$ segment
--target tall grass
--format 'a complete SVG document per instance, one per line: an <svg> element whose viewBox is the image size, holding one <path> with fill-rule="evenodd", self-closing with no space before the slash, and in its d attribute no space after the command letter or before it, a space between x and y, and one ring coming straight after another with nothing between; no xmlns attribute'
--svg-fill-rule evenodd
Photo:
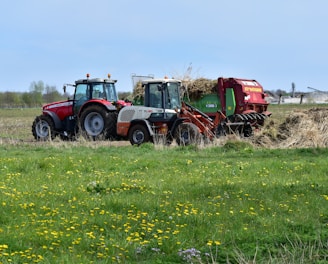
<svg viewBox="0 0 328 264"><path fill-rule="evenodd" d="M20 109L0 109L0 143L3 141L7 142L16 143L20 141L31 141L33 138L31 130L32 125L33 121L36 116L42 114L41 109L33 108L24 108Z"/></svg>
<svg viewBox="0 0 328 264"><path fill-rule="evenodd" d="M327 149L270 150L254 149L247 144L229 142L223 146L198 149L193 146L181 148L157 147L151 144L144 144L139 147L87 146L68 142L60 144L23 144L16 145L2 144L0 151L0 196L1 200L0 229L0 263L201 263L323 263L328 260L328 205L327 180L328 170L326 163Z"/></svg>
<svg viewBox="0 0 328 264"><path fill-rule="evenodd" d="M22 141L27 142L34 141L34 139L31 132L31 128L34 118L42 113L42 109L34 108L22 108L20 109L0 109L0 142L7 142L16 143ZM266 121L269 122L271 121L277 124L281 124L285 119L287 115L297 110L304 109L309 109L315 107L325 107L328 105L311 105L313 104L291 105L282 104L280 105L270 105L268 110L272 112L272 116ZM160 138L155 140L161 140Z"/></svg>

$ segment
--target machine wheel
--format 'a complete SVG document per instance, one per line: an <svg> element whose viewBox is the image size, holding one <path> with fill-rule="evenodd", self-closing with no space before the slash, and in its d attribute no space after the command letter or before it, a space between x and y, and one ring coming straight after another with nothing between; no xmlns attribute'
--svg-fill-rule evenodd
<svg viewBox="0 0 328 264"><path fill-rule="evenodd" d="M114 137L116 134L116 123L117 115L116 113L107 111L106 109L98 105L93 105L86 108L81 114L80 123L82 134L85 138L94 140L101 139L108 139L112 136Z"/></svg>
<svg viewBox="0 0 328 264"><path fill-rule="evenodd" d="M175 138L178 145L186 146L189 145L194 144L196 145L200 143L201 141L201 135L199 131L197 126L191 123L181 123L177 128L175 132L174 137Z"/></svg>
<svg viewBox="0 0 328 264"><path fill-rule="evenodd" d="M243 130L244 137L251 137L253 134L253 130L251 126L252 125L245 125L244 129Z"/></svg>
<svg viewBox="0 0 328 264"><path fill-rule="evenodd" d="M151 141L150 140L150 136L149 132L145 126L138 124L137 124L130 128L128 135L129 140L132 145L136 145L135 144L139 145L143 143Z"/></svg>
<svg viewBox="0 0 328 264"><path fill-rule="evenodd" d="M55 130L54 123L51 117L47 115L41 115L36 117L32 125L32 131L33 135L36 140L41 141L51 140L55 138L56 136Z"/></svg>
<svg viewBox="0 0 328 264"><path fill-rule="evenodd" d="M226 134L225 123L222 123L218 125L216 133L216 137L218 138L222 136L226 136Z"/></svg>

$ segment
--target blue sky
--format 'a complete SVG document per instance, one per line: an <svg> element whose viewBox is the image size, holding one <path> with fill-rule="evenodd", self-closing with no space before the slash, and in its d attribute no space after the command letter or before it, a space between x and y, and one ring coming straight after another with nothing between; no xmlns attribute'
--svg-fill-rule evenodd
<svg viewBox="0 0 328 264"><path fill-rule="evenodd" d="M55 86L60 92L64 83L72 83L90 73L92 77L106 77L110 72L113 79L117 79L117 90L122 91L132 91L131 73L135 73L140 75L153 74L157 77L169 76L182 77L191 63L193 69L191 77L215 79L222 76L255 79L261 83L266 90L291 90L291 82L295 83L297 91L309 91L308 86L321 90L328 91L328 85L326 79L328 71L328 0L270 0L266 1L260 0L168 0L162 1L138 0L121 0L117 1L105 0L2 0L0 4L1 11L0 22L1 41L0 46L0 68L1 74L0 91L28 91L32 82L42 81L48 85Z"/></svg>

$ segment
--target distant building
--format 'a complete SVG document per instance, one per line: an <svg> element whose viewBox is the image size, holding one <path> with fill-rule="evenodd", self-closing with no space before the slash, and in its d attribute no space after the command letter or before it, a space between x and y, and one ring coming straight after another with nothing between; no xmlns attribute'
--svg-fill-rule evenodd
<svg viewBox="0 0 328 264"><path fill-rule="evenodd" d="M305 93L295 92L294 97L287 95L289 96L280 96L274 93L265 91L266 95L267 94L266 100L271 104L279 104L279 98L281 104L300 104L302 99L302 103L327 104L328 104L328 92L322 92L316 91L308 93Z"/></svg>

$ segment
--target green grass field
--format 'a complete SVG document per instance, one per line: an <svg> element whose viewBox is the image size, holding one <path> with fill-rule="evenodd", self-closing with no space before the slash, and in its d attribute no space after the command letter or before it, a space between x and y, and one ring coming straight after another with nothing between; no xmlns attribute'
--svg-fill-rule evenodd
<svg viewBox="0 0 328 264"><path fill-rule="evenodd" d="M34 142L31 133L31 123L40 110L29 109L25 110L0 110L1 131L0 152L0 263L308 263L326 263L328 259L328 173L326 148L289 149L272 149L256 148L244 141L228 141L221 147L198 148L193 146L185 147L163 147L146 144L139 147L125 146L116 147L111 142ZM274 106L270 109L278 122L289 112L298 107Z"/></svg>

